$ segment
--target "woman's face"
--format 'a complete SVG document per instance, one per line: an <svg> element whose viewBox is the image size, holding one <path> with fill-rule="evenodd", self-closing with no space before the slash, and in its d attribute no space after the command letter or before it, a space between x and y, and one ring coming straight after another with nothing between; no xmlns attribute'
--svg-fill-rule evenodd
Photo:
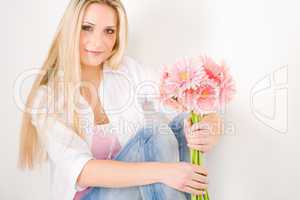
<svg viewBox="0 0 300 200"><path fill-rule="evenodd" d="M81 64L86 67L92 67L101 65L111 54L114 46L116 42L117 32L117 15L114 9L105 4L93 3L87 7L85 12L82 24L80 36L80 56Z"/></svg>

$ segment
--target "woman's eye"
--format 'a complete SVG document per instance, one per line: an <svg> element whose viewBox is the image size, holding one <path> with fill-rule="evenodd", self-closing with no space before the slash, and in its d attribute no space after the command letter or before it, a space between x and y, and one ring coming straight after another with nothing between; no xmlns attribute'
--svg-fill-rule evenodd
<svg viewBox="0 0 300 200"><path fill-rule="evenodd" d="M108 34L114 34L115 32L115 30L113 29L107 29L104 31Z"/></svg>
<svg viewBox="0 0 300 200"><path fill-rule="evenodd" d="M93 27L88 25L82 25L82 30L87 31L92 31L93 29Z"/></svg>

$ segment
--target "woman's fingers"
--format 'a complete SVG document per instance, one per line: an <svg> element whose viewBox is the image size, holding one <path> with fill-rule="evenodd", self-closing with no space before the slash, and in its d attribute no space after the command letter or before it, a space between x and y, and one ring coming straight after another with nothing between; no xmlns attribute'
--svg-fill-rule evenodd
<svg viewBox="0 0 300 200"><path fill-rule="evenodd" d="M194 124L192 124L190 118L185 118L184 123L184 133L186 138L187 144L191 149L195 149L200 151L204 153L208 152L217 142L219 137L220 136L222 127L221 126L221 118L216 114L209 114L211 115L206 115L201 121Z"/></svg>
<svg viewBox="0 0 300 200"><path fill-rule="evenodd" d="M200 136L196 138L187 138L187 144L192 145L202 145L209 144L210 142L210 138L207 136Z"/></svg>
<svg viewBox="0 0 300 200"><path fill-rule="evenodd" d="M208 180L207 176L204 176L198 173L195 173L193 176L193 180L197 181L204 184L208 184Z"/></svg>
<svg viewBox="0 0 300 200"><path fill-rule="evenodd" d="M207 176L208 174L208 170L207 169L195 164L192 164L193 168L193 171L196 173L200 174L202 176Z"/></svg>
<svg viewBox="0 0 300 200"><path fill-rule="evenodd" d="M191 128L191 132L201 129L199 130L209 130L211 132L217 133L221 132L222 126L222 121L221 117L217 114L216 113L213 113L205 115L201 121L192 125Z"/></svg>
<svg viewBox="0 0 300 200"><path fill-rule="evenodd" d="M198 131L191 132L188 134L186 135L190 138L197 138L203 136L204 137L205 136L209 136L210 134L211 133L207 130L196 130Z"/></svg>
<svg viewBox="0 0 300 200"><path fill-rule="evenodd" d="M194 164L192 165L194 173L191 178L187 183L186 181L186 185L184 189L185 191L186 192L198 195L203 193L203 190L208 188L208 180L207 176L208 174L208 170L200 166Z"/></svg>
<svg viewBox="0 0 300 200"><path fill-rule="evenodd" d="M203 131L203 130L201 131L197 131L192 134L186 134L186 139L188 144L193 145L201 145L208 144L210 143L210 139L208 131Z"/></svg>
<svg viewBox="0 0 300 200"><path fill-rule="evenodd" d="M190 181L185 184L189 187L193 187L192 188L200 190L198 189L207 189L207 187L208 185L204 183L201 183L197 181L193 180Z"/></svg>
<svg viewBox="0 0 300 200"><path fill-rule="evenodd" d="M184 189L184 193L185 192L196 195L201 195L205 192L203 190L199 190L192 188L188 186L187 185Z"/></svg>
<svg viewBox="0 0 300 200"><path fill-rule="evenodd" d="M193 124L191 127L191 131L194 132L192 131L203 130L210 130L210 127L208 122L200 122Z"/></svg>
<svg viewBox="0 0 300 200"><path fill-rule="evenodd" d="M192 125L190 120L189 118L185 118L184 121L184 130L185 134L190 135L195 135L199 132L197 131L202 131L198 133L202 134L200 133L205 134L209 134L210 130L209 127L210 126L206 123L199 122Z"/></svg>

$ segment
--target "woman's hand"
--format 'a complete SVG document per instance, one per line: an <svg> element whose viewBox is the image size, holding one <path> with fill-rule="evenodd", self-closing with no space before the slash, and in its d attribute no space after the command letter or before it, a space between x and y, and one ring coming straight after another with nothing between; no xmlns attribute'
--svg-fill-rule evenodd
<svg viewBox="0 0 300 200"><path fill-rule="evenodd" d="M217 143L222 132L222 121L219 115L214 113L210 114L205 115L203 119L199 122L192 125L191 126L191 122L190 118L186 118L184 121L184 132L187 140L187 144L190 148L198 150L202 152L203 153L205 153L212 149Z"/></svg>
<svg viewBox="0 0 300 200"><path fill-rule="evenodd" d="M208 179L207 177L208 173L207 169L204 169L203 167L195 165L185 162L179 162L177 163L169 163L165 165L163 174L164 174L162 181L162 183L167 185L168 186L183 192L191 193L192 194L199 195L203 193L203 190L207 189L208 185Z"/></svg>

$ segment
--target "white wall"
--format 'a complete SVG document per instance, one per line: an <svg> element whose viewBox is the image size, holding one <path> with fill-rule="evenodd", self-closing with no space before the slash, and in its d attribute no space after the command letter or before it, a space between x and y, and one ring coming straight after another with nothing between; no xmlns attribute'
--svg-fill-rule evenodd
<svg viewBox="0 0 300 200"><path fill-rule="evenodd" d="M237 82L238 92L234 101L228 108L226 115L226 133L222 138L219 145L206 157L209 170L211 199L215 200L296 199L299 194L297 190L300 185L300 162L297 158L300 148L296 145L300 142L299 131L296 126L299 122L299 81L300 53L300 17L298 1L288 0L283 1L259 0L246 1L242 0L190 0L186 1L170 0L124 0L130 23L130 42L127 54L132 56L144 63L152 78L156 80L161 64L170 63L180 56L206 53L217 58L225 58L231 68ZM18 75L24 71L41 65L49 46L59 20L68 2L67 0L35 1L22 1L12 0L1 3L0 21L2 26L0 39L1 47L1 91L4 91L1 101L1 120L2 130L0 134L0 154L1 158L0 171L0 199L15 200L47 199L48 191L48 169L45 165L38 171L26 173L17 170L16 165L18 145L18 136L21 114L13 99L13 84ZM28 89L31 79L24 83L24 90Z"/></svg>

